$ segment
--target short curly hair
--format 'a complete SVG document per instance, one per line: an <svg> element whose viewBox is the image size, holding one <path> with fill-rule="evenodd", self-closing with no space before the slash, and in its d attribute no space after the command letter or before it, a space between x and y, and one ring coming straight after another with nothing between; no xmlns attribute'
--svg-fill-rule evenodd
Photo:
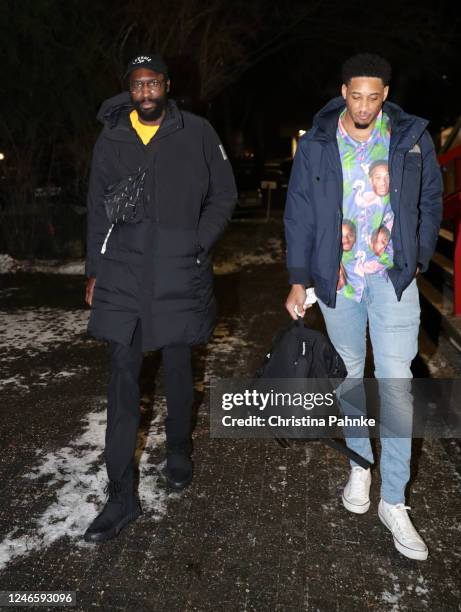
<svg viewBox="0 0 461 612"><path fill-rule="evenodd" d="M342 66L342 82L347 85L353 77L373 77L380 78L385 86L389 85L391 79L392 71L390 64L387 60L378 55L369 53L361 53L353 56L347 59Z"/></svg>

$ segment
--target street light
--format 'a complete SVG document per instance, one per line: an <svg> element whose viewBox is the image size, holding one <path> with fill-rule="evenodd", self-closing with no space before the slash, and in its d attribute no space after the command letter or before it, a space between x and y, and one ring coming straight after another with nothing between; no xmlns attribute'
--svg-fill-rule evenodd
<svg viewBox="0 0 461 612"><path fill-rule="evenodd" d="M297 143L300 137L301 138L306 132L306 130L300 129L299 129L297 133L297 137L295 136L292 137L291 147L292 151L292 158L294 158L296 151L297 147Z"/></svg>

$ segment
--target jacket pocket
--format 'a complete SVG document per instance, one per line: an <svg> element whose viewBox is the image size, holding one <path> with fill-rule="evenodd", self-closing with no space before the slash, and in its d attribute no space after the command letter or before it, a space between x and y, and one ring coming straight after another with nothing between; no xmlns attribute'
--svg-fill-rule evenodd
<svg viewBox="0 0 461 612"><path fill-rule="evenodd" d="M422 159L420 153L413 152L409 152L405 155L402 185L400 201L402 207L408 210L412 210L416 211L419 201L421 189L422 173Z"/></svg>
<svg viewBox="0 0 461 612"><path fill-rule="evenodd" d="M414 149L410 151L405 155L404 164L404 171L417 172L421 172L422 164L422 158L421 153L416 151Z"/></svg>
<svg viewBox="0 0 461 612"><path fill-rule="evenodd" d="M194 296L198 301L199 308L202 308L206 306L212 298L213 284L213 270L211 258L205 251L201 250L197 255L195 262L195 271L193 285Z"/></svg>

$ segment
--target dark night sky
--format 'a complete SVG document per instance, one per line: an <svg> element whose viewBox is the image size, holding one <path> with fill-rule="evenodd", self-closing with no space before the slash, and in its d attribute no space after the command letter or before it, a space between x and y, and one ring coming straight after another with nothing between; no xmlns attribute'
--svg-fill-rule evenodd
<svg viewBox="0 0 461 612"><path fill-rule="evenodd" d="M191 109L208 116L226 142L238 129L244 133L246 142L264 157L286 155L278 141L286 126L308 127L315 112L340 90L340 66L346 57L360 51L377 52L389 59L394 70L390 99L404 107L406 111L428 118L434 135L443 126L451 125L461 113L461 81L459 68L461 19L458 2L449 0L389 0L381 4L360 0L295 0L282 4L276 0L233 0L247 10L249 24L245 39L238 34L248 18L237 10L230 11L235 22L224 22L220 12L215 25L223 36L234 31L222 53L225 63L235 46L251 51L270 40L277 40L279 21L287 25L292 15L311 7L313 12L286 30L276 51L269 45L265 59L240 73L216 95L197 103L193 92L188 92ZM29 150L40 175L73 174L79 186L86 180L90 152L100 127L95 120L96 111L104 98L117 93L121 84L120 75L129 56L146 49L139 43L148 39L146 27L161 15L173 34L178 29L174 9L187 4L188 0L171 0L167 7L158 0L49 0L22 2L0 0L0 31L3 41L4 92L2 102L8 123L0 124L0 143L7 151L12 135L18 152L24 144ZM186 77L181 87L180 67L172 70L172 97L182 97L185 82L198 83L193 69L199 61L201 31L178 51L174 36L168 53L177 54ZM139 30L119 54L116 45L130 20ZM192 7L219 6L224 12L235 5L216 0L190 0ZM30 176L30 170L23 166L23 176ZM174 59L167 54L166 58L174 67ZM44 180L37 175L30 183Z"/></svg>
<svg viewBox="0 0 461 612"><path fill-rule="evenodd" d="M383 55L392 63L393 72L389 99L403 106L406 111L429 119L431 131L436 134L442 126L452 125L461 112L461 72L459 68L461 56L459 28L457 38L439 24L433 22L426 25L427 31L421 31L422 49L404 45L405 30L400 9L403 3L390 1L385 26L377 38L375 29L370 28L368 22L362 20L360 10L361 2L337 3L337 11L332 13L330 22L335 41L331 45L315 38L315 32L304 41L295 42L248 71L229 91L237 118L245 114L244 110L250 99L253 107L246 128L251 132L253 127L253 140L259 138L252 125L258 115L264 114L264 130L275 135L279 133L279 126L285 122L300 124L299 127L309 127L314 113L332 97L339 95L341 82L340 72L341 64L347 57L357 52L368 51ZM416 11L416 15L425 8L432 10L436 6L447 23L460 23L459 2L410 1L405 3L408 12ZM390 31L392 22L401 29L394 35L399 44L396 44ZM359 30L363 33L360 42L352 35ZM433 37L425 44L428 31ZM445 35L438 36L438 29ZM380 9L376 8L378 20Z"/></svg>

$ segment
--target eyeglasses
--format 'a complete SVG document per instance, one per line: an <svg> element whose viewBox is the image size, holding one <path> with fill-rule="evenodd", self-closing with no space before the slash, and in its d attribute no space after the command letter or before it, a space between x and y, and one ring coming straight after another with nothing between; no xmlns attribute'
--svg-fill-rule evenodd
<svg viewBox="0 0 461 612"><path fill-rule="evenodd" d="M133 81L130 85L130 90L135 93L139 93L139 92L143 91L144 86L147 85L148 91L152 92L161 90L165 81L163 80L152 79L144 81L138 80Z"/></svg>

